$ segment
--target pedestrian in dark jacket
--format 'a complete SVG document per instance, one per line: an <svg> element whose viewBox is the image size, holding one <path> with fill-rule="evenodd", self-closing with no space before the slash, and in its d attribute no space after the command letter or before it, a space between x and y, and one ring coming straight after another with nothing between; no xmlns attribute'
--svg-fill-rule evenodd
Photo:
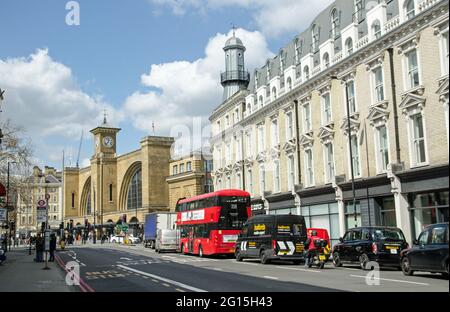
<svg viewBox="0 0 450 312"><path fill-rule="evenodd" d="M54 255L56 248L56 236L55 234L51 234L49 248L50 257L49 260L50 262L54 262Z"/></svg>
<svg viewBox="0 0 450 312"><path fill-rule="evenodd" d="M38 262L43 262L44 243L44 239L41 236L39 233L36 239L36 257L35 261Z"/></svg>

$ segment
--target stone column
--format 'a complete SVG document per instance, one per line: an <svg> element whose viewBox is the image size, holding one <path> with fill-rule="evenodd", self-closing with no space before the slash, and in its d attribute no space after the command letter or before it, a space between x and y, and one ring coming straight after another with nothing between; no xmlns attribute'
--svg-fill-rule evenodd
<svg viewBox="0 0 450 312"><path fill-rule="evenodd" d="M343 193L342 189L337 183L336 178L334 182L333 180L333 187L335 190L336 196L336 200L338 204L339 218L339 222L340 236L343 237L346 231L346 225L345 227L346 222L345 215L345 206L343 198Z"/></svg>

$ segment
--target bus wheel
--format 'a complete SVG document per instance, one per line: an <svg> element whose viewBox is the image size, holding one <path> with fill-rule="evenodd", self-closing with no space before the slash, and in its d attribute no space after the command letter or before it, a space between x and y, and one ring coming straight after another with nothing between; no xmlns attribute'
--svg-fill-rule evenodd
<svg viewBox="0 0 450 312"><path fill-rule="evenodd" d="M266 251L263 250L260 255L260 259L261 263L265 265L265 264L269 264L270 262L270 261L266 252Z"/></svg>
<svg viewBox="0 0 450 312"><path fill-rule="evenodd" d="M199 245L199 257L202 258L204 256L202 247L203 246Z"/></svg>
<svg viewBox="0 0 450 312"><path fill-rule="evenodd" d="M238 262L242 262L243 260L243 258L241 254L240 250L236 250L235 255L236 261Z"/></svg>

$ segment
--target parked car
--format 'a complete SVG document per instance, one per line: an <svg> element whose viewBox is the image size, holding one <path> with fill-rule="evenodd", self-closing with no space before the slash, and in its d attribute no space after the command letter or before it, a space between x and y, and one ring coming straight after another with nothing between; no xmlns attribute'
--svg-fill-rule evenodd
<svg viewBox="0 0 450 312"><path fill-rule="evenodd" d="M436 273L442 273L448 277L449 271L449 223L442 223L428 226L419 236L419 238L413 242L413 247L401 251L401 265L403 273L408 276L413 275L415 271L420 271Z"/></svg>
<svg viewBox="0 0 450 312"><path fill-rule="evenodd" d="M267 264L274 260L287 260L299 264L304 260L304 248L307 236L305 221L304 216L292 215L257 215L249 219L244 225L242 231L237 240L235 252L236 261L241 261L245 258L259 258L262 264Z"/></svg>
<svg viewBox="0 0 450 312"><path fill-rule="evenodd" d="M179 230L178 230L159 229L157 233L156 241L155 246L155 251L159 253L163 251L171 251L175 252L178 250L179 244L180 233Z"/></svg>
<svg viewBox="0 0 450 312"><path fill-rule="evenodd" d="M362 269L369 269L368 262L377 262L379 266L400 268L400 252L408 246L403 233L399 228L389 227L361 227L347 231L342 239L340 237L340 242L333 247L333 262L336 267L342 266L345 263L359 263Z"/></svg>

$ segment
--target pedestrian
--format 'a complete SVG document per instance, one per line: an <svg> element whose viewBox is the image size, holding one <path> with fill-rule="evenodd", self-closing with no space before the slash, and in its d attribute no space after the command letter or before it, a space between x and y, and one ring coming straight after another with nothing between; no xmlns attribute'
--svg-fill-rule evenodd
<svg viewBox="0 0 450 312"><path fill-rule="evenodd" d="M36 240L36 257L35 261L38 262L43 262L44 243L44 241L40 234L38 234Z"/></svg>
<svg viewBox="0 0 450 312"><path fill-rule="evenodd" d="M7 239L6 235L3 235L1 239L1 243L3 251L6 252L7 252Z"/></svg>
<svg viewBox="0 0 450 312"><path fill-rule="evenodd" d="M49 247L49 251L50 255L49 262L54 262L54 255L56 248L56 238L55 234L51 234Z"/></svg>

